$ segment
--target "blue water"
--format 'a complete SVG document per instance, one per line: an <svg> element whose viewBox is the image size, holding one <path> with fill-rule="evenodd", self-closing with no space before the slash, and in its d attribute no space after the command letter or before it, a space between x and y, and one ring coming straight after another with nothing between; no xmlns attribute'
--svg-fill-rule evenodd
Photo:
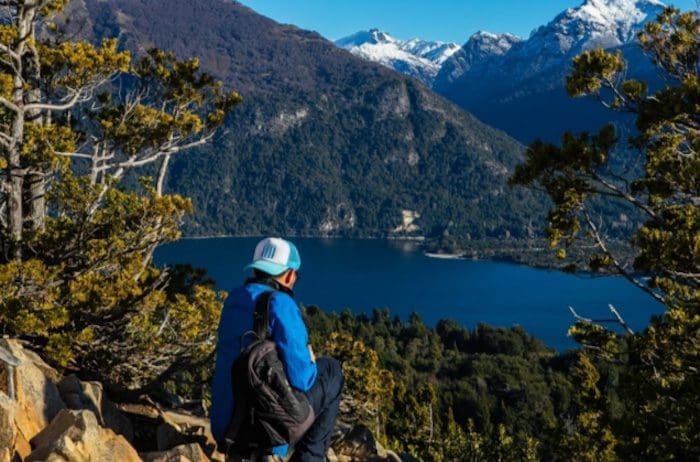
<svg viewBox="0 0 700 462"><path fill-rule="evenodd" d="M295 290L299 302L306 305L316 305L327 311L339 311L348 308L357 313L371 313L373 308L390 308L391 314L407 319L411 312L417 312L427 325L434 326L439 319L450 318L471 329L480 322L505 327L519 325L551 347L561 351L578 346L565 333L574 320L567 307L572 305L579 314L593 318L609 318L608 304L613 304L634 329L643 329L652 314L663 312L663 307L622 278L579 276L505 263L478 261L437 259L426 257L410 242L373 240L317 239L295 239L302 258L301 276ZM214 238L210 239L187 239L161 247L155 253L156 264L188 263L206 269L221 290L229 290L242 282L249 275L242 269L249 261L258 238Z"/></svg>

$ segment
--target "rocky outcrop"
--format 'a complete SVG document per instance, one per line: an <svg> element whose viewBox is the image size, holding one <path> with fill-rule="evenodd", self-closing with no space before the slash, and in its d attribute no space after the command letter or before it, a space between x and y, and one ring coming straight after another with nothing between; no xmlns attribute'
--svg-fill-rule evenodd
<svg viewBox="0 0 700 462"><path fill-rule="evenodd" d="M74 375L63 377L34 353L23 348L19 341L0 338L0 462L39 461L65 462L112 461L128 462L142 460L132 442L134 438L133 423L115 404L108 400L100 382L82 382ZM158 452L148 453L148 460L175 460L185 462L209 461L212 455L216 461L224 459L215 455L215 447L206 419L159 410L157 406L147 405L154 436L158 432Z"/></svg>
<svg viewBox="0 0 700 462"><path fill-rule="evenodd" d="M63 409L49 425L33 438L31 442L34 449L26 461L79 462L106 461L111 460L123 462L140 462L141 459L136 451L123 436L118 435L111 430L100 426L94 413L88 410L75 411Z"/></svg>
<svg viewBox="0 0 700 462"><path fill-rule="evenodd" d="M133 427L129 419L120 412L116 405L107 399L104 393L102 385L98 382L82 382L74 375L69 375L60 380L57 386L61 396L64 402L69 409L78 410L86 409L92 411L97 418L97 422L102 426L108 428L125 437L127 441L132 442L134 436Z"/></svg>
<svg viewBox="0 0 700 462"><path fill-rule="evenodd" d="M14 423L16 406L14 402L4 394L0 393L0 462L11 461L13 453L12 452L16 445L16 439L17 435L16 428Z"/></svg>
<svg viewBox="0 0 700 462"><path fill-rule="evenodd" d="M26 458L31 451L29 441L50 423L55 416L65 407L54 381L60 375L49 366L36 354L23 348L19 342L7 339L0 339L0 349L3 353L3 358L0 363L3 378L0 390L0 442L6 453L10 453L10 460Z"/></svg>
<svg viewBox="0 0 700 462"><path fill-rule="evenodd" d="M210 431L208 419L184 413L164 410L152 403L116 405L107 399L101 384L97 382L83 382L73 375L63 377L34 353L23 348L20 342L0 338L0 462L43 461L56 462L131 461L160 462L224 462L224 456L216 451L216 446ZM401 462L401 458L380 445L367 427L338 424L332 448L327 455L327 460L334 462Z"/></svg>

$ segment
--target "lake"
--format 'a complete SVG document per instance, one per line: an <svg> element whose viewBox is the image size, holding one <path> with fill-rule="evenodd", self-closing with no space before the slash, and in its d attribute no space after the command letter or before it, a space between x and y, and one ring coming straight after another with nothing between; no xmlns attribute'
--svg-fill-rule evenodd
<svg viewBox="0 0 700 462"><path fill-rule="evenodd" d="M327 311L340 311L349 307L353 312L371 314L373 308L389 308L392 314L406 320L411 312L417 312L428 326L433 326L441 319L453 319L472 330L478 322L503 327L519 325L551 347L561 351L576 347L576 343L566 336L567 329L574 322L568 306L572 306L581 315L593 318L609 318L608 304L613 304L634 330L646 326L651 315L664 311L662 306L622 278L581 276L499 262L431 258L422 254L415 243L402 241L300 238L293 240L301 254L300 280L295 289L298 301L305 305L316 305ZM156 264L189 263L196 267L205 268L221 290L229 290L242 282L249 274L242 269L250 260L258 238L211 238L207 239L186 239L158 248L155 254Z"/></svg>

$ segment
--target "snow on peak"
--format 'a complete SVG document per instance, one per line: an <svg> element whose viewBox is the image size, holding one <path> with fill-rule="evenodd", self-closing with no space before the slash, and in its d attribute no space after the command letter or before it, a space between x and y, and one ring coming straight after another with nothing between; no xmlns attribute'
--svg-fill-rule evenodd
<svg viewBox="0 0 700 462"><path fill-rule="evenodd" d="M365 44L393 43L397 41L388 34L378 29L371 29L366 31L361 31L346 37L340 39L335 42L336 45L343 48L347 48L355 46L359 47Z"/></svg>
<svg viewBox="0 0 700 462"><path fill-rule="evenodd" d="M628 30L641 23L653 18L665 5L657 0L588 0L577 9L569 9L565 14L588 23L623 27Z"/></svg>
<svg viewBox="0 0 700 462"><path fill-rule="evenodd" d="M464 46L450 57L443 65L438 73L435 82L436 86L445 86L458 79L467 72L474 66L484 62L494 57L499 57L504 55L515 45L521 43L523 39L515 35L507 33L501 34L496 34L484 31L479 31L472 35Z"/></svg>
<svg viewBox="0 0 700 462"><path fill-rule="evenodd" d="M344 38L339 39L334 43L339 47L345 48L356 55L381 64L417 78L430 85L443 62L460 49L459 44L436 41L427 41L417 38L406 40L399 40L394 38L389 34L378 29L371 29L367 31L361 31Z"/></svg>
<svg viewBox="0 0 700 462"><path fill-rule="evenodd" d="M496 34L484 31L478 31L470 37L468 41L463 48L469 54L483 57L489 55L501 55L507 52L514 44L522 42L523 39L513 34L508 33Z"/></svg>
<svg viewBox="0 0 700 462"><path fill-rule="evenodd" d="M587 0L577 8L569 8L557 16L552 22L535 30L531 36L529 41L538 46L546 46L554 52L557 48L562 54L578 53L583 50L598 47L609 48L623 45L632 42L645 23L656 18L665 5L658 0Z"/></svg>

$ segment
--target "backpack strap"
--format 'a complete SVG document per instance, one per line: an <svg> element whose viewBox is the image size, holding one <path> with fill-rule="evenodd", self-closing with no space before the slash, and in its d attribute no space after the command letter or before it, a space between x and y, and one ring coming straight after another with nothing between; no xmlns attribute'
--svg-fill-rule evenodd
<svg viewBox="0 0 700 462"><path fill-rule="evenodd" d="M275 291L271 290L262 293L258 298L256 302L256 307L253 316L253 330L259 339L264 339L268 337L269 315L269 306Z"/></svg>

